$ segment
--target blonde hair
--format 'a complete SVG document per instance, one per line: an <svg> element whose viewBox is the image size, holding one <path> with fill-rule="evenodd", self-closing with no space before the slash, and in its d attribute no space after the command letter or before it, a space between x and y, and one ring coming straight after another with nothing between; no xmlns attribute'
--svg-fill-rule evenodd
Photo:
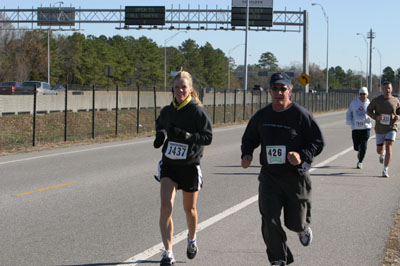
<svg viewBox="0 0 400 266"><path fill-rule="evenodd" d="M176 80L181 79L185 79L187 80L189 84L188 85L192 88L191 95L196 101L198 105L202 106L202 104L199 98L197 90L196 91L193 87L193 80L191 75L189 72L181 70L182 71L177 72L173 80L174 84Z"/></svg>

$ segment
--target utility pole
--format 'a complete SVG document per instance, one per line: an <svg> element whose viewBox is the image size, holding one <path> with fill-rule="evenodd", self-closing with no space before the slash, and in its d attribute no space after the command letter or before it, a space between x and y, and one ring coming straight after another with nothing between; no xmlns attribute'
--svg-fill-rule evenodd
<svg viewBox="0 0 400 266"><path fill-rule="evenodd" d="M373 91L372 88L372 41L375 37L375 32L371 31L373 30L371 28L370 30L367 34L367 38L370 39L370 44L369 49L370 47L369 67L369 74L368 87L370 88L371 92Z"/></svg>

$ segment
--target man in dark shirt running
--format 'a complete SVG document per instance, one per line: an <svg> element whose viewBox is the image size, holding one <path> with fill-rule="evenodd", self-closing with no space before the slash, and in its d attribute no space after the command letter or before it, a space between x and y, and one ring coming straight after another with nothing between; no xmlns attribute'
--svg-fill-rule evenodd
<svg viewBox="0 0 400 266"><path fill-rule="evenodd" d="M289 77L284 73L275 73L271 76L269 92L272 98L272 103L260 110L251 118L243 135L241 148L242 154L242 168L249 167L253 158L253 152L260 144L260 162L262 166L259 178L259 208L262 218L262 235L267 248L268 258L272 266L284 266L290 264L294 261L293 256L287 244L286 234L281 225L280 217L282 208L284 213L284 223L287 228L298 233L300 241L304 246L308 246L312 240L312 232L309 226L311 219L311 180L308 172L315 157L322 151L324 144L323 136L319 127L313 117L306 109L291 101L292 85Z"/></svg>

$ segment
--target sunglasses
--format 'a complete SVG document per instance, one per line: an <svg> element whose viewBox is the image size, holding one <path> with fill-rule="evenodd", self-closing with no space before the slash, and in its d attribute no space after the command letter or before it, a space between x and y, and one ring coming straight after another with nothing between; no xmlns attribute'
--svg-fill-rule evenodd
<svg viewBox="0 0 400 266"><path fill-rule="evenodd" d="M366 95L366 93L360 93L360 95Z"/></svg>
<svg viewBox="0 0 400 266"><path fill-rule="evenodd" d="M275 92L279 90L279 91L284 92L288 89L285 87L271 87L271 90Z"/></svg>

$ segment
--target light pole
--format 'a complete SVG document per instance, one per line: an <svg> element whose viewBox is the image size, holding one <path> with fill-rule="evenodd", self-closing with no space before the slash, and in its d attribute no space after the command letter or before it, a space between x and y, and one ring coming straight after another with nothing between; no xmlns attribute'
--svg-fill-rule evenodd
<svg viewBox="0 0 400 266"><path fill-rule="evenodd" d="M50 37L51 25L48 29L48 37L47 35L48 39L48 84L50 84ZM59 2L55 2L52 7L53 7L57 4L60 4L60 8L63 3L64 5L64 2L62 1L57 1Z"/></svg>
<svg viewBox="0 0 400 266"><path fill-rule="evenodd" d="M326 56L326 93L328 93L329 89L329 66L328 62L329 56L329 19L322 5L317 3L312 3L312 6L316 6L316 5L321 7L322 11L326 21L327 25L327 35Z"/></svg>
<svg viewBox="0 0 400 266"><path fill-rule="evenodd" d="M357 33L355 34L363 36L364 42L365 40L366 48L367 48L366 51L367 51L366 56L366 80L368 85L368 61L369 63L368 58L368 43L366 37L363 33ZM371 88L368 88L369 93L370 92L372 91Z"/></svg>
<svg viewBox="0 0 400 266"><path fill-rule="evenodd" d="M358 56L354 56L359 59L360 64L361 68L359 69L361 69L360 74L360 85L362 88L362 61L360 57Z"/></svg>
<svg viewBox="0 0 400 266"><path fill-rule="evenodd" d="M381 65L382 59L381 54L378 48L374 47L372 48L375 49L376 49L379 55L380 59L380 63L379 74L380 78L379 79L379 90L381 90L381 86L382 82L381 83L382 79L381 81L382 77L382 70Z"/></svg>
<svg viewBox="0 0 400 266"><path fill-rule="evenodd" d="M166 92L166 75L167 77L166 72L166 44L179 34L182 33L187 33L187 31L180 31L175 34L164 40L164 89Z"/></svg>
<svg viewBox="0 0 400 266"><path fill-rule="evenodd" d="M229 91L230 87L230 57L231 59L230 55L233 50L242 45L246 45L244 44L239 44L229 50L228 53L228 83L227 88Z"/></svg>

